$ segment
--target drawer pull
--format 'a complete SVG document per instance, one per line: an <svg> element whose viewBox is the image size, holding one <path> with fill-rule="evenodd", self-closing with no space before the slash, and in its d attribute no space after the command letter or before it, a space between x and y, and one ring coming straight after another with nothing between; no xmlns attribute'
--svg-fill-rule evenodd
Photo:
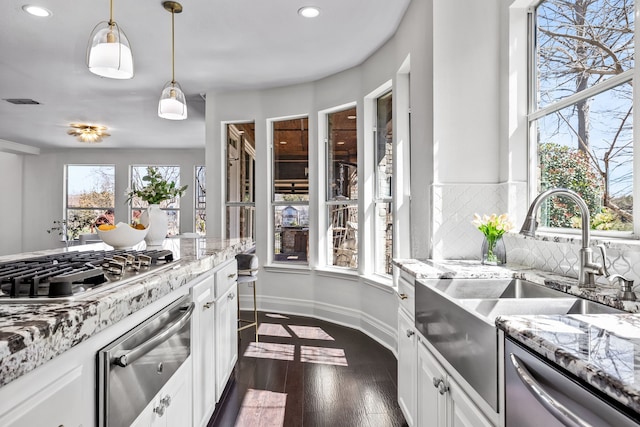
<svg viewBox="0 0 640 427"><path fill-rule="evenodd" d="M227 277L230 279L235 279L236 277L236 273L231 273L230 275L229 273Z"/></svg>
<svg viewBox="0 0 640 427"><path fill-rule="evenodd" d="M415 334L415 332L409 329L406 332L407 337L409 338Z"/></svg>
<svg viewBox="0 0 640 427"><path fill-rule="evenodd" d="M401 300L404 300L408 298L408 295L404 293L401 293L398 295Z"/></svg>
<svg viewBox="0 0 640 427"><path fill-rule="evenodd" d="M203 311L208 309L212 307L214 305L214 301L210 301L206 303L203 306Z"/></svg>

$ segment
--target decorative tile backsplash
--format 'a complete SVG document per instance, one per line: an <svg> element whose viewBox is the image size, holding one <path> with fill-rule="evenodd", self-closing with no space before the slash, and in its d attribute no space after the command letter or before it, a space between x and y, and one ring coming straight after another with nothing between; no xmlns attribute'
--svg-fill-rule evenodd
<svg viewBox="0 0 640 427"><path fill-rule="evenodd" d="M581 236L565 237L540 235L535 238L526 238L517 233L528 208L526 183L503 183L501 184L437 184L432 186L433 225L432 248L432 259L437 260L479 260L483 236L471 223L474 213L487 214L508 212L516 228L504 237L508 263L520 265L577 278L578 272L579 251L581 247ZM594 261L601 263L600 252L596 245L605 244L607 253L607 266L611 274L619 274L630 280L634 280L636 292L640 292L640 241L632 240L603 240L592 236L591 245L594 252ZM606 284L607 280L600 276L597 281Z"/></svg>

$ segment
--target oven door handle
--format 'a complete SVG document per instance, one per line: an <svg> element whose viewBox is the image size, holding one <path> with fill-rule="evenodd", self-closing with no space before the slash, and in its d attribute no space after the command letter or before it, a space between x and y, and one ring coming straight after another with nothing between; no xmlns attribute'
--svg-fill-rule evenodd
<svg viewBox="0 0 640 427"><path fill-rule="evenodd" d="M544 388L537 382L526 368L520 359L515 354L510 353L511 362L516 371L517 375L527 388L530 393L534 396L547 411L566 426L575 427L592 427L592 425L584 420L561 403L556 400L544 390Z"/></svg>
<svg viewBox="0 0 640 427"><path fill-rule="evenodd" d="M195 303L192 302L186 310L185 313L168 327L157 334L148 340L133 349L129 350L114 357L113 364L123 367L126 367L156 347L176 333L189 322L195 307Z"/></svg>

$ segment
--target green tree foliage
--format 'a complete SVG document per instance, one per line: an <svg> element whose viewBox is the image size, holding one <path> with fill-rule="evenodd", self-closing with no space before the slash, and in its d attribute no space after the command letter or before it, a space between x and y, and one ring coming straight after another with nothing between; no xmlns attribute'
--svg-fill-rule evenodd
<svg viewBox="0 0 640 427"><path fill-rule="evenodd" d="M603 183L599 175L591 166L587 155L582 151L553 143L539 144L539 153L541 192L548 189L561 187L573 190L580 194L585 201L592 216L602 212L602 199L604 188ZM576 204L571 200L561 197L552 197L542 207L542 221L546 226L555 227L571 227L580 226L580 211Z"/></svg>

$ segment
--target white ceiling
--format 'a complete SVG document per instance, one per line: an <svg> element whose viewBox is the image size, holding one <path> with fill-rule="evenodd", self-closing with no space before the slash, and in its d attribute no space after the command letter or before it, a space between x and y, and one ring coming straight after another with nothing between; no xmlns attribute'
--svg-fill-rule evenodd
<svg viewBox="0 0 640 427"><path fill-rule="evenodd" d="M114 19L127 34L134 54L135 77L129 81L101 78L89 72L85 65L86 48L91 31L98 22L109 19L109 0L5 0L0 20L0 98L31 98L41 105L14 105L0 99L0 139L41 148L61 147L142 148L204 148L204 101L200 95L210 90L230 90L274 87L315 80L361 63L393 35L411 0L182 0L183 12L175 15L175 77L187 96L189 115L186 121L169 121L157 117L157 104L163 85L171 79L171 15L162 7L162 0L114 0ZM67 134L69 124L78 122L105 125L111 135L99 144L83 144ZM46 7L54 13L50 18L37 18L23 12L21 7L28 3ZM298 8L309 4L318 6L323 13L316 19L304 19L297 14Z"/></svg>

